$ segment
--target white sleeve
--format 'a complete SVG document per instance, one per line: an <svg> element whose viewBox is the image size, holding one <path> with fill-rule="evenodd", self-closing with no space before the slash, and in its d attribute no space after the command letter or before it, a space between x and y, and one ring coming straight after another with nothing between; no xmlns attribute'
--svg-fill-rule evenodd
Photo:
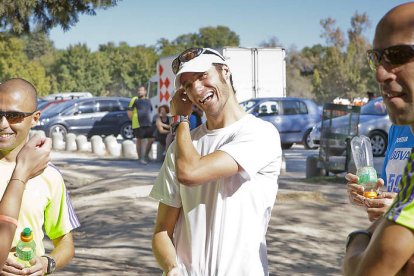
<svg viewBox="0 0 414 276"><path fill-rule="evenodd" d="M156 180L154 185L149 195L150 197L159 201L169 206L180 208L182 205L180 191L180 184L177 182L175 172L175 159L174 154L175 142L172 143L168 149L162 166Z"/></svg>
<svg viewBox="0 0 414 276"><path fill-rule="evenodd" d="M280 170L281 159L282 153L280 140L280 136L276 128L270 123L263 121L256 121L254 126L249 126L243 127L237 135L235 135L234 140L220 147L221 150L229 154L244 170L243 176L250 179L262 169L271 164L278 166L278 175Z"/></svg>

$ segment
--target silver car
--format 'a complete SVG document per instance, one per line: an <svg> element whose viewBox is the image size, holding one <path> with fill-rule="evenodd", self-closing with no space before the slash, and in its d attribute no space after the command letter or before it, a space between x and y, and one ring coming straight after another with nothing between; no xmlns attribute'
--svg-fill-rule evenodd
<svg viewBox="0 0 414 276"><path fill-rule="evenodd" d="M382 97L378 97L361 107L358 129L358 135L364 135L370 138L372 146L373 154L375 157L384 156L387 147L388 139L388 131L392 123L389 119ZM312 145L317 146L320 142L320 137L321 123L317 123L313 128L309 136ZM347 127L348 120L343 116L332 119L332 128L338 130L338 132L343 128ZM338 145L338 148L343 148L343 145Z"/></svg>
<svg viewBox="0 0 414 276"><path fill-rule="evenodd" d="M271 123L278 129L280 135L282 147L284 149L289 149L295 143L299 143L304 144L305 148L309 149L308 141L309 141L308 137L312 127L321 120L321 112L317 105L313 100L301 98L291 97L276 98L271 97L267 98L255 98L239 103L246 112Z"/></svg>

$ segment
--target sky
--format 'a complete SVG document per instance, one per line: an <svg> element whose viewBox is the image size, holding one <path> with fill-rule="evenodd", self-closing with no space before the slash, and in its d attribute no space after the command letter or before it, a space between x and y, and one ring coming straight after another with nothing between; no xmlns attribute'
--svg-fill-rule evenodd
<svg viewBox="0 0 414 276"><path fill-rule="evenodd" d="M124 42L131 46L143 45L148 46L155 45L160 38L165 38L171 41L183 34L198 33L199 28L211 26L215 27L219 25L228 27L240 37L240 47L258 47L260 43L274 37L286 48L294 46L299 50L307 46L312 46L319 43L326 46L325 39L320 37L322 30L320 20L330 17L336 20L336 26L346 33L350 26L351 17L356 13L366 13L371 23L370 28L363 33L372 42L376 24L387 11L396 6L407 1L394 0L206 0L122 0L114 7L104 10L99 8L95 16L79 15L79 22L68 31L64 32L59 26L50 31L50 37L54 42L56 49L66 49L69 45L84 43L93 51L97 50L99 45L111 42L115 43Z"/></svg>

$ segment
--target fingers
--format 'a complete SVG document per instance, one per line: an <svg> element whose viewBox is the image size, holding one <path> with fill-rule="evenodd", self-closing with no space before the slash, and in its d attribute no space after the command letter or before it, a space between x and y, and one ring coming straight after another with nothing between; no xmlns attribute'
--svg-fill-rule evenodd
<svg viewBox="0 0 414 276"><path fill-rule="evenodd" d="M348 194L350 203L359 206L363 206L365 205L364 202L365 197L353 191L348 191Z"/></svg>
<svg viewBox="0 0 414 276"><path fill-rule="evenodd" d="M381 192L377 197L377 198L381 198L394 199L397 195L397 193L391 192Z"/></svg>
<svg viewBox="0 0 414 276"><path fill-rule="evenodd" d="M385 214L385 213L388 209L388 207L384 207L380 208L367 208L367 211L368 217L371 222L376 220Z"/></svg>
<svg viewBox="0 0 414 276"><path fill-rule="evenodd" d="M377 179L376 188L377 190L383 187L384 185L384 180L380 178Z"/></svg>
<svg viewBox="0 0 414 276"><path fill-rule="evenodd" d="M52 139L50 138L44 138L44 140L41 146L40 147L48 151L51 151L52 147Z"/></svg>
<svg viewBox="0 0 414 276"><path fill-rule="evenodd" d="M358 176L355 176L357 175L351 173L347 173L345 176L345 179L349 182L354 183L358 183Z"/></svg>

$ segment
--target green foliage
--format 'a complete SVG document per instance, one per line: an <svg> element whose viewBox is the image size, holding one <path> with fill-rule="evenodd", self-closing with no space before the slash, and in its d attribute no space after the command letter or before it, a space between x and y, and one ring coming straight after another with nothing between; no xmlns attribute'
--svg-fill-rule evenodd
<svg viewBox="0 0 414 276"><path fill-rule="evenodd" d="M334 26L335 20L329 18L320 22L325 32L321 35L326 38L328 46L319 52L318 58L313 60L314 72L312 83L314 94L318 102L328 102L337 97L344 97L350 99L357 97L365 97L367 92L376 90L373 85L373 76L368 67L366 60L366 49L369 48L369 44L362 34L369 25L368 17L364 14L355 13L351 20L351 28L348 32L348 43L343 39L342 31ZM302 52L305 56L317 52L315 48L310 51L306 48Z"/></svg>
<svg viewBox="0 0 414 276"><path fill-rule="evenodd" d="M160 39L157 44L158 53L162 56L176 55L181 52L188 48L196 47L200 47L219 48L227 46L238 46L240 42L239 36L235 32L231 31L228 27L222 26L215 27L208 27L200 28L198 33L193 33L181 35L171 42L164 38Z"/></svg>
<svg viewBox="0 0 414 276"><path fill-rule="evenodd" d="M12 77L23 77L35 84L41 95L57 92L72 91L89 91L95 95L108 95L131 96L139 85L145 85L156 71L156 63L160 57L175 55L190 47L202 47L221 48L227 46L239 46L240 40L237 34L226 26L206 27L201 28L195 33L182 34L171 41L164 38L159 39L155 46L130 46L126 43L115 44L111 42L100 46L98 51L92 53L84 44L73 45L64 50L56 50L46 31L55 26L60 26L65 30L77 23L79 14L94 14L96 8L106 8L116 5L117 0L73 0L51 1L25 0L8 0L0 3L0 30L20 35L20 37L13 37L4 33L0 35L0 81ZM304 48L298 51L293 48L287 51L287 95L312 98L320 103L332 101L336 96L349 98L364 97L368 91L376 93L378 88L373 75L366 62L365 52L370 46L362 33L369 27L368 17L364 14L355 13L351 20L351 28L345 33L335 26L335 20L331 18L321 20L322 35L326 40L326 45L316 45ZM275 35L259 45L263 47L276 47L282 45Z"/></svg>
<svg viewBox="0 0 414 276"><path fill-rule="evenodd" d="M131 96L138 86L146 84L153 74L155 74L158 57L153 47L140 46L132 47L125 43L121 43L117 48L112 42L105 45L101 45L99 51L109 63L108 69L111 80L107 85L107 90L110 95Z"/></svg>
<svg viewBox="0 0 414 276"><path fill-rule="evenodd" d="M107 95L106 86L110 81L109 64L108 60L99 52L93 53L83 44L76 44L78 45L71 46L58 57L56 66L54 73L56 78L57 86L59 92L72 91L86 91L90 92L94 95Z"/></svg>
<svg viewBox="0 0 414 276"><path fill-rule="evenodd" d="M45 0L41 1L37 0L4 0L0 2L0 30L6 30L12 33L19 34L30 33L33 26L45 32L56 26L61 26L63 30L67 30L76 23L78 22L78 15L80 14L95 15L95 9L100 8L108 8L116 5L117 0L63 0L55 1Z"/></svg>
<svg viewBox="0 0 414 276"><path fill-rule="evenodd" d="M50 82L42 65L38 62L34 60L29 60L23 50L24 48L24 43L19 39L2 34L0 37L0 81L18 77L23 78L34 84L40 96L48 94L50 90Z"/></svg>

